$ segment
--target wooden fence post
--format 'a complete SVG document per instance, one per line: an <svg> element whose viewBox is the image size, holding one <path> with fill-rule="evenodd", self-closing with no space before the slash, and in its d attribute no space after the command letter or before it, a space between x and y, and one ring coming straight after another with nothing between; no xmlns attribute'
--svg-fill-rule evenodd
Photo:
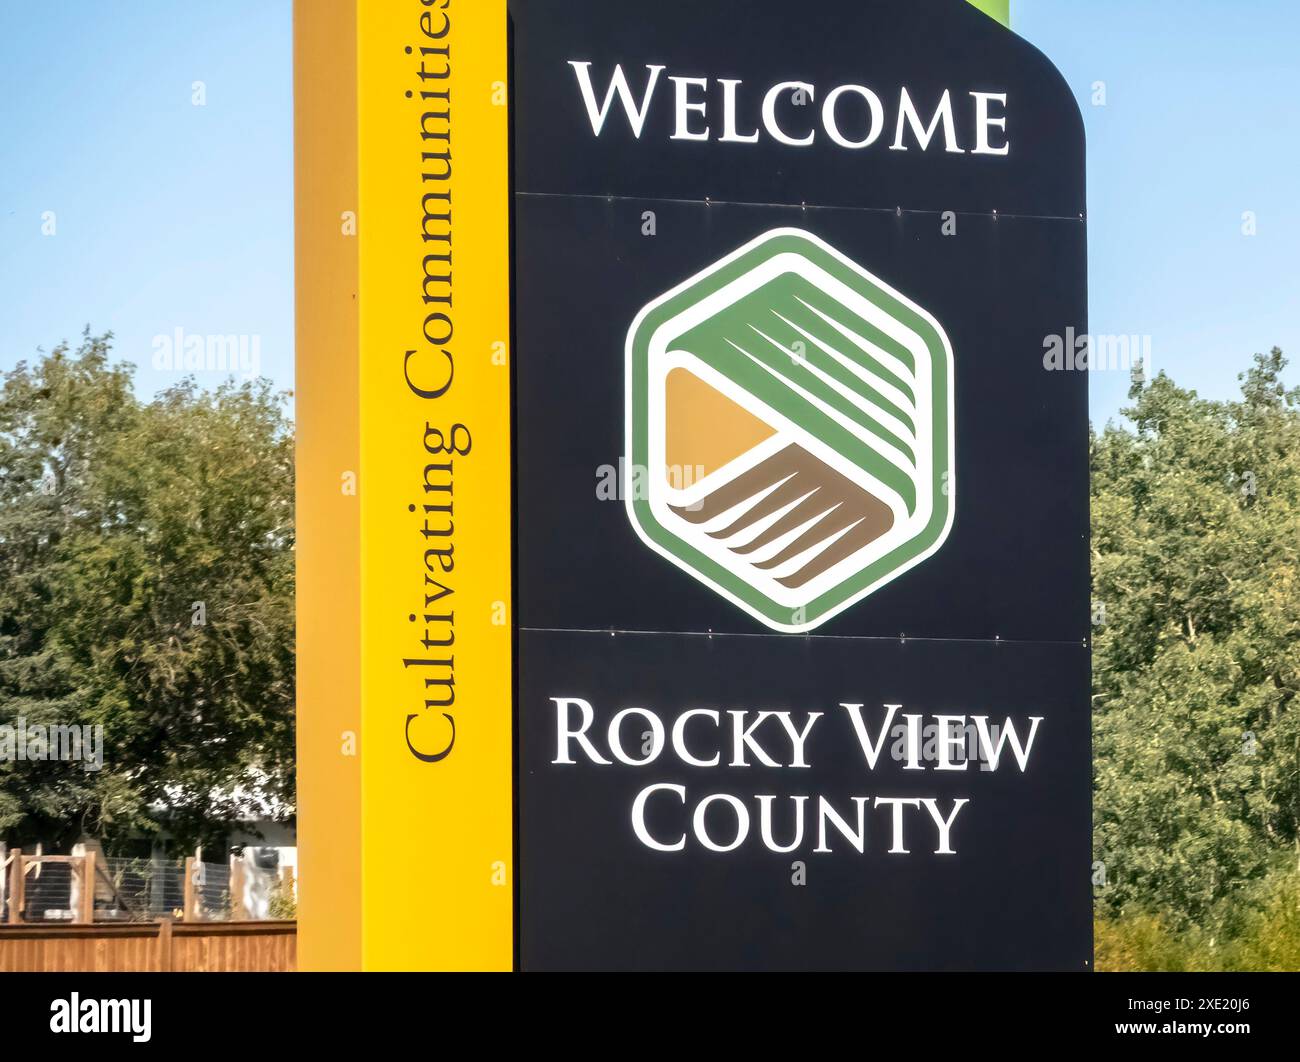
<svg viewBox="0 0 1300 1062"><path fill-rule="evenodd" d="M9 924L21 924L24 902L24 891L25 873L23 853L19 847L11 852L10 874L11 872L8 901L9 905Z"/></svg>
<svg viewBox="0 0 1300 1062"><path fill-rule="evenodd" d="M196 861L193 856L185 858L184 871L182 921L188 922L196 919L196 889L194 879Z"/></svg>
<svg viewBox="0 0 1300 1062"><path fill-rule="evenodd" d="M238 920L247 920L251 917L245 902L246 866L243 857L231 857L229 887L231 918Z"/></svg>
<svg viewBox="0 0 1300 1062"><path fill-rule="evenodd" d="M81 858L81 879L82 889L80 899L80 909L75 916L78 922L84 924L94 924L94 909L96 878L96 854L94 850L88 850Z"/></svg>
<svg viewBox="0 0 1300 1062"><path fill-rule="evenodd" d="M172 920L169 916L159 920L157 943L157 968L159 972L170 972L172 967Z"/></svg>

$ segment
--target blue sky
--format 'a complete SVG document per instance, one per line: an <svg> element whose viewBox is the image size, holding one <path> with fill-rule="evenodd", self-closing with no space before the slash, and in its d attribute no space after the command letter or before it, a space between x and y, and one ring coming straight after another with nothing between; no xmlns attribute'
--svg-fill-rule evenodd
<svg viewBox="0 0 1300 1062"><path fill-rule="evenodd" d="M79 333L85 323L117 333L116 352L138 364L140 390L149 394L176 378L150 367L155 335L184 333L258 336L262 371L285 389L292 387L293 339L291 21L289 0L223 0L219 3L0 0L0 302L0 369ZM1055 61L1080 99L1089 138L1090 294L1092 332L1151 335L1154 365L1209 397L1230 397L1252 353L1279 344L1300 362L1300 201L1300 109L1294 102L1300 5L1289 0L1013 0L1013 26ZM1104 421L1122 407L1128 380L1120 373L1092 376L1093 420ZM1242 236L1242 214L1253 210L1259 234ZM1106 82L1106 106L1090 102L1096 81ZM57 234L42 236L42 217L53 210ZM206 87L206 106L191 103L196 80Z"/></svg>
<svg viewBox="0 0 1300 1062"><path fill-rule="evenodd" d="M1079 98L1088 136L1090 330L1095 334L1150 334L1153 366L1207 397L1231 397L1252 353L1280 345L1294 359L1288 380L1300 383L1300 111L1296 103L1300 4L1286 0L1012 0L1012 26L1053 60ZM1090 380L1093 422L1102 422L1124 404L1128 383L1121 374L1096 373ZM1092 106L1092 84L1106 82L1106 106ZM1242 236L1244 211L1256 214L1258 235Z"/></svg>
<svg viewBox="0 0 1300 1062"><path fill-rule="evenodd" d="M150 0L0 0L0 356L2 370L65 338L76 341L84 325L116 332L115 352L138 365L140 392L150 394L178 378L151 370L153 336L184 333L258 336L262 371L286 389L293 380L293 292L291 8L289 2ZM56 235L42 236L42 214L55 212ZM206 85L206 106L192 105L195 81Z"/></svg>

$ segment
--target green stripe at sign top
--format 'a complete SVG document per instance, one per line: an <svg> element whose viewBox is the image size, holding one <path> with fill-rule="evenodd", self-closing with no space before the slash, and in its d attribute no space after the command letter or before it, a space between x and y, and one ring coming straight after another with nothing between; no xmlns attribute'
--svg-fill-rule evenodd
<svg viewBox="0 0 1300 1062"><path fill-rule="evenodd" d="M967 0L974 6L1005 26L1010 27L1010 0Z"/></svg>

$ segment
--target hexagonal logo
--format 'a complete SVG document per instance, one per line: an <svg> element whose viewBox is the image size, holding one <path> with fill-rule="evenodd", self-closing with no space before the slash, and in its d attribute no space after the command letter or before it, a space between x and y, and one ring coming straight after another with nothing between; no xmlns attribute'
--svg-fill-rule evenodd
<svg viewBox="0 0 1300 1062"><path fill-rule="evenodd" d="M775 228L649 303L635 318L626 345L626 454L645 485L627 496L628 517L646 545L771 628L786 632L808 632L936 553L949 534L955 509L953 351L941 326L928 312L817 237L797 229Z"/></svg>

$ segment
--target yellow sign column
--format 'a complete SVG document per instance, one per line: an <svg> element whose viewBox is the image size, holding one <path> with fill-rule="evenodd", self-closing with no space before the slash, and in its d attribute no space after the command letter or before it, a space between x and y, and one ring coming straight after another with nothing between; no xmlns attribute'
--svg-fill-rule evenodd
<svg viewBox="0 0 1300 1062"><path fill-rule="evenodd" d="M363 0L358 9L361 490L361 632L363 893L363 965L369 969L509 969L513 961L513 872L511 555L507 50L505 0Z"/></svg>
<svg viewBox="0 0 1300 1062"><path fill-rule="evenodd" d="M336 578L322 568L333 508L300 506L302 542L318 544L310 565L300 563L301 624L339 624L334 638L307 639L315 654L301 657L299 729L321 723L337 729L345 713L302 702L309 692L346 703L348 688L330 689L329 643L345 658L357 647L358 784L348 791L349 768L338 765L337 734L300 738L302 894L307 897L300 926L303 968L333 968L349 955L369 970L510 969L513 963L513 836L508 144L506 12L504 0L368 0L338 5L313 2L298 5L299 379L319 380L333 371L356 386L353 409L359 448L355 503L359 540L353 555L358 591L332 614L318 583ZM302 256L331 250L303 241L304 212L351 166L355 174L356 338L349 355L335 356L348 340L313 325L309 284L328 271ZM326 46L307 22L344 7L352 10L355 69L321 58ZM320 901L348 891L310 879L337 864L335 848L347 851L359 870L359 907L327 912ZM356 152L306 156L300 139L334 106L338 142L353 138ZM299 419L321 435L330 414L318 401L323 385L299 395ZM316 80L334 77L355 85L355 110L345 106ZM333 801L356 830L333 831L321 809ZM340 411L338 444L349 432L349 410ZM333 776L344 784L336 796L321 796ZM359 918L355 952L346 924ZM303 468L314 468L313 452L299 456ZM346 32L336 25L332 51Z"/></svg>
<svg viewBox="0 0 1300 1062"><path fill-rule="evenodd" d="M357 258L356 0L297 0L294 12L296 267L297 698L298 966L304 970L359 970L362 941L360 711L360 518L358 492L360 465Z"/></svg>

